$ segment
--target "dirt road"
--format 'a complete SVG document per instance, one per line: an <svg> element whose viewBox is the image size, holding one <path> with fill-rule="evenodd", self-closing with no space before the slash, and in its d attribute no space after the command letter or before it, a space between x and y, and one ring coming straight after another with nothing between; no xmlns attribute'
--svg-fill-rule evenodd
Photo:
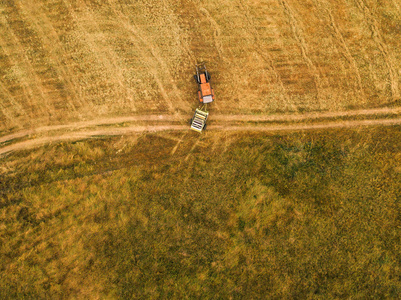
<svg viewBox="0 0 401 300"><path fill-rule="evenodd" d="M87 121L61 125L41 127L23 131L0 137L0 143L4 145L0 148L0 155L15 151L35 148L50 143L64 141L71 141L102 136L114 136L142 132L179 131L190 130L186 122L187 116L175 115L143 115L141 116L121 117ZM363 126L389 126L401 124L401 117L385 118L385 114L395 116L401 113L401 108L381 108L379 109L346 111L342 112L331 112L285 115L211 115L208 130L229 131L261 131L265 132L307 130L337 128L345 128ZM344 117L375 117L375 119L355 120L335 120ZM122 123L139 123L121 127ZM254 124L250 124L247 122L262 122ZM100 129L95 127L109 125ZM281 122L280 124L274 124L274 122ZM289 124L284 122L297 122ZM269 124L263 122L273 122Z"/></svg>

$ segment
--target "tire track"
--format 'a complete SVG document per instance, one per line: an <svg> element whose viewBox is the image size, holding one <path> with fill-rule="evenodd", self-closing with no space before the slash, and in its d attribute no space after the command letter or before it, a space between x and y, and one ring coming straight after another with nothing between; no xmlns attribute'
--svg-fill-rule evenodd
<svg viewBox="0 0 401 300"><path fill-rule="evenodd" d="M170 69L166 61L162 59L163 55L159 52L159 46L151 42L149 38L145 35L140 33L140 30L137 25L132 22L126 15L121 12L116 10L114 5L111 5L113 11L116 15L120 17L119 21L126 30L134 35L136 38L129 37L137 49L139 53L143 53L145 48L153 57L153 59L146 58L143 54L144 59L148 62L149 65L154 66L151 68L156 84L157 84L166 103L168 102L169 110L174 113L176 108L167 93L161 78L169 78L172 76L166 70ZM173 80L169 82L175 95L177 95L179 102L179 108L187 112L189 107L184 101L180 90L177 86ZM139 47L138 42L139 40L144 47ZM162 77L159 73L158 69L162 70ZM155 59L158 64L160 65L155 64ZM167 4L163 2L164 6Z"/></svg>
<svg viewBox="0 0 401 300"><path fill-rule="evenodd" d="M0 147L0 155L19 150L30 149L54 142L69 141L99 137L100 136L115 136L143 132L178 131L189 131L189 125L176 125L172 122L182 121L184 117L176 115L145 115L129 117L113 118L81 122L70 124L54 126L47 126L25 131L14 133L0 138L0 143L6 143L19 138L29 137L30 134L35 136L31 139ZM223 132L232 131L253 131L264 132L287 131L310 130L357 127L360 126L384 126L401 125L401 117L391 119L357 120L353 120L349 121L339 120L323 123L315 122L303 124L282 124L278 125L270 124L262 124L250 125L245 122L281 121L312 121L321 118L332 118L346 116L368 116L384 114L401 114L401 108L384 108L378 109L329 113L319 113L300 115L283 115L263 116L241 115L216 115L210 120L227 122L228 124L224 125L212 124L208 125L209 129ZM133 125L126 127L112 127L100 129L84 129L91 126L95 126L111 124L116 124L124 122L133 122L140 121L152 123L148 125ZM49 136L35 137L38 134L44 134L63 129L64 133ZM236 121L244 122L246 124L232 125L228 123ZM168 124L154 125L159 122L163 122Z"/></svg>
<svg viewBox="0 0 401 300"><path fill-rule="evenodd" d="M18 81L17 85L22 89L22 95L26 100L28 106L33 106L31 98L34 93L27 80L22 81L21 79L27 76L18 76ZM20 71L20 67L18 61L13 59L11 54L6 47L3 46L2 49L9 62L10 67L9 68L9 72L15 73L17 69L21 74L24 71ZM15 99L14 95L10 92L3 82L0 82L2 91L8 96L9 100ZM22 105L16 101L12 101L17 110L18 108L22 114L27 115L26 109L22 107ZM0 34L0 45L6 45L1 35ZM17 77L14 73L10 76ZM12 52L15 53L17 52Z"/></svg>
<svg viewBox="0 0 401 300"><path fill-rule="evenodd" d="M18 126L17 122L16 121L16 117L19 113L26 116L27 115L25 109L16 101L14 97L3 83L4 82L0 81L0 89L8 99L8 101L11 105L12 111L10 112L8 108L3 101L0 101L1 106L1 110L6 119L7 123L8 122L14 126Z"/></svg>
<svg viewBox="0 0 401 300"><path fill-rule="evenodd" d="M21 131L8 135L0 137L0 143L6 143L12 140L27 137L30 135L35 135L54 131L65 130L72 131L85 128L106 125L119 124L127 122L146 121L150 122L165 121L176 121L180 120L177 116L169 115L142 115L138 116L124 117L112 118L98 119L94 120L77 122L69 124L48 126L43 126L33 129L25 130Z"/></svg>
<svg viewBox="0 0 401 300"><path fill-rule="evenodd" d="M42 146L50 143L66 141L74 141L84 139L95 138L101 136L117 136L130 134L134 133L149 132L172 131L181 131L189 128L188 126L180 125L164 125L156 126L133 126L122 128L114 128L99 130L85 131L81 131L50 137L45 137L37 138L14 144L0 148L0 155L20 150L24 150Z"/></svg>
<svg viewBox="0 0 401 300"><path fill-rule="evenodd" d="M87 45L88 52L92 54L97 62L99 63L98 70L94 70L94 72L99 71L105 82L113 84L112 92L115 93L117 99L121 99L124 98L130 102L130 108L135 112L137 109L131 95L132 93L124 83L125 79L120 67L118 64L118 56L108 43L103 43L107 38L107 34L101 29L95 15L92 10L88 7L86 3L82 1L78 4L80 9L78 14L71 4L63 0L65 5L68 9L79 31L83 35L83 39ZM96 33L103 35L103 39L100 39L98 35L94 34L89 31L88 27L84 26L84 21L88 22L92 27L96 29ZM125 97L122 97L122 92Z"/></svg>
<svg viewBox="0 0 401 300"><path fill-rule="evenodd" d="M1 102L0 103L0 107L1 105L0 109L2 116L3 114L4 119L3 121L3 118L0 118L0 121L5 124L7 122L12 122L13 118L8 111L6 106Z"/></svg>
<svg viewBox="0 0 401 300"><path fill-rule="evenodd" d="M182 145L182 141L183 143L185 136L186 138L187 133L184 133L179 139L174 147L171 152L170 155L174 155L178 148L181 143Z"/></svg>
<svg viewBox="0 0 401 300"><path fill-rule="evenodd" d="M221 31L220 27L213 17L212 17L207 9L203 7L202 7L198 10L201 12L205 15L208 20L213 28L214 28L213 32L215 44L217 50L221 59L225 61L226 61L226 59L224 55L224 49L220 41Z"/></svg>
<svg viewBox="0 0 401 300"><path fill-rule="evenodd" d="M68 124L47 126L42 126L34 129L24 130L7 135L0 136L0 143L5 143L12 140L26 137L30 135L35 135L54 131L65 130L71 131L91 127L118 124L142 121L153 122L177 122L189 119L189 116L175 115L136 115L138 116L118 117L114 117L76 122ZM210 120L220 121L243 122L263 122L286 121L290 122L295 121L301 121L328 118L336 118L358 116L367 116L393 114L401 114L401 108L386 108L355 110L351 111L295 114L260 115L229 115L215 114L210 117Z"/></svg>
<svg viewBox="0 0 401 300"><path fill-rule="evenodd" d="M285 13L288 17L291 29L293 33L295 39L301 51L301 54L304 60L311 72L314 79L315 86L318 100L322 99L321 91L323 90L323 86L321 80L318 69L317 68L309 56L309 51L302 33L302 29L298 22L292 9L289 5L286 0L280 0L280 4L281 4L283 8Z"/></svg>
<svg viewBox="0 0 401 300"><path fill-rule="evenodd" d="M267 126L269 125L261 126L229 126L225 127L222 125L218 125L207 127L215 130L234 131L250 131L267 132L288 131L311 130L327 129L346 128L358 127L369 126L388 126L401 125L401 117L396 119L387 119L369 120L347 121L324 123L310 124L306 124Z"/></svg>
<svg viewBox="0 0 401 300"><path fill-rule="evenodd" d="M200 138L198 138L193 145L186 156L184 160L184 161L188 161L188 160L191 156L191 155L196 148L200 142Z"/></svg>
<svg viewBox="0 0 401 300"><path fill-rule="evenodd" d="M105 60L107 69L111 71L112 75L111 77L116 85L119 86L119 91L115 91L120 95L120 91L123 91L125 99L129 101L130 107L133 111L137 111L137 107L132 95L132 94L136 92L131 89L125 83L126 79L122 70L123 69L119 62L119 55L117 55L114 49L111 48L112 44L109 43L103 47L107 50L105 53L108 59ZM92 16L95 27L99 33L103 31L102 30L99 25L94 16ZM89 12L90 10L84 2L85 9ZM121 95L118 96L122 99Z"/></svg>
<svg viewBox="0 0 401 300"><path fill-rule="evenodd" d="M179 37L180 45L181 50L185 53L186 53L189 59L190 63L191 66L196 64L197 63L197 59L195 54L191 51L188 42L189 41L184 39L188 36L185 35L183 31L181 26L178 25L177 28L180 30L175 31L174 34ZM178 17L173 8L176 5L171 3L166 2L166 0L163 0L163 3L166 10L167 14L170 18L174 16L176 18L171 21L174 23L178 24Z"/></svg>
<svg viewBox="0 0 401 300"><path fill-rule="evenodd" d="M76 94L77 88L79 85L71 75L75 73L70 68L62 63L62 59L60 59L62 53L57 52L66 52L55 29L45 13L39 8L36 5L32 0L27 1L20 1L20 7L24 8L24 12L30 17L26 19L31 22L32 27L38 32L38 35L46 49L49 49L47 57L58 67L54 69L68 86L68 91L72 92L72 99L67 99L70 106L75 112L77 108L73 101L80 102L81 107L83 104L81 95ZM38 23L40 19L41 24Z"/></svg>
<svg viewBox="0 0 401 300"><path fill-rule="evenodd" d="M54 108L52 108L48 100L45 96L43 92L43 88L42 83L39 78L35 70L29 57L27 56L26 51L19 38L12 28L11 28L6 19L0 18L0 21L5 28L6 28L5 32L9 34L10 39L13 41L13 45L19 50L15 51L7 51L7 49L4 45L8 45L0 34L0 44L3 45L3 49L4 52L10 61L11 65L15 68L17 68L20 72L27 73L27 76L18 76L19 80L22 78L29 78L29 80L20 81L20 85L23 91L25 98L27 101L28 105L32 107L36 106L43 115L49 115L54 112ZM44 103L46 107L33 103L33 99L37 98L37 94L41 100L40 103ZM13 59L13 53L18 59ZM34 85L36 89L32 88Z"/></svg>
<svg viewBox="0 0 401 300"><path fill-rule="evenodd" d="M368 25L371 32L372 37L383 57L385 61L388 70L391 88L392 98L393 101L400 99L400 94L398 81L398 74L395 69L392 55L391 55L387 45L384 40L381 34L381 30L379 28L378 22L371 9L367 6L363 0L355 0L357 6L363 13L366 21Z"/></svg>
<svg viewBox="0 0 401 300"><path fill-rule="evenodd" d="M16 122L18 115L22 115L27 119L29 118L26 111L23 107L16 99L17 97L10 92L9 87L5 85L5 80L0 80L0 90L2 94L3 101L0 101L1 107L1 111L5 117L4 126L7 121L12 126L18 126L20 125ZM10 80L9 76L11 75L10 72L12 66L12 62L10 58L10 54L2 47L0 54L1 60L1 64L3 68L3 79L8 79ZM0 16L1 20L0 24L7 21L1 14ZM3 37L0 36L0 42L3 46ZM5 29L0 27L0 31ZM6 104L9 103L9 105Z"/></svg>
<svg viewBox="0 0 401 300"><path fill-rule="evenodd" d="M335 20L330 10L326 8L326 11L329 17L330 22L330 26L332 29L334 37L339 41L344 51L344 55L353 68L355 74L357 78L359 92L361 93L361 99L365 99L366 98L364 92L362 84L362 81L358 66L349 49L341 32L336 24Z"/></svg>
<svg viewBox="0 0 401 300"><path fill-rule="evenodd" d="M210 120L232 122L263 122L286 121L290 122L295 121L301 121L328 118L335 118L359 116L369 116L395 114L401 114L401 108L386 108L371 109L367 109L348 111L315 113L293 114L261 115L229 115L215 114L210 117ZM136 115L138 116L119 117L115 117L76 122L68 124L47 126L42 126L34 129L24 130L7 135L0 136L0 143L6 143L12 140L26 137L30 135L35 135L54 131L65 130L72 131L90 127L101 126L142 121L153 122L176 122L186 120L190 116L172 115Z"/></svg>
<svg viewBox="0 0 401 300"><path fill-rule="evenodd" d="M381 108L383 109L362 110L339 112L311 113L302 114L284 115L243 115L219 115L211 116L211 119L215 120L226 121L238 121L257 122L280 121L302 121L318 119L337 118L345 117L368 116L380 115L393 114L401 114L401 108Z"/></svg>
<svg viewBox="0 0 401 300"><path fill-rule="evenodd" d="M17 143L0 148L0 156L11 152L31 149L53 143L65 141L73 141L99 137L100 136L118 136L136 133L170 131L188 131L190 126L182 125L160 125L158 126L153 125L149 126L133 126L121 128L114 128L99 130L73 132L68 134L60 135L52 137L42 137ZM346 121L325 123L309 124L281 125L265 125L261 126L241 125L230 126L220 125L208 125L209 130L224 131L222 132L233 131L238 131L242 132L246 131L257 132L276 132L289 131L312 130L326 129L347 128L366 126L386 126L401 125L401 118L395 119L362 120L354 121Z"/></svg>
<svg viewBox="0 0 401 300"><path fill-rule="evenodd" d="M244 15L248 24L248 29L252 34L255 40L256 52L259 56L267 65L268 71L273 75L276 82L279 86L282 94L286 103L291 103L291 109L296 112L296 107L294 103L290 101L290 97L289 97L287 89L285 87L281 77L274 65L274 62L270 54L263 50L262 46L261 48L260 36L255 24L250 16L249 8L248 5L244 4L242 0L239 0L238 3L242 11L244 11Z"/></svg>

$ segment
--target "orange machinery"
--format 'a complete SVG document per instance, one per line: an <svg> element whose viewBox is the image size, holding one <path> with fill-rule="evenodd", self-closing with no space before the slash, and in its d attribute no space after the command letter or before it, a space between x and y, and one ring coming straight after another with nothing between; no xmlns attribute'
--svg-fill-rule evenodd
<svg viewBox="0 0 401 300"><path fill-rule="evenodd" d="M198 97L200 102L204 104L207 104L213 102L215 97L213 89L209 81L211 77L206 68L205 64L201 65L197 65L196 68L196 75L194 75L194 77L198 84Z"/></svg>

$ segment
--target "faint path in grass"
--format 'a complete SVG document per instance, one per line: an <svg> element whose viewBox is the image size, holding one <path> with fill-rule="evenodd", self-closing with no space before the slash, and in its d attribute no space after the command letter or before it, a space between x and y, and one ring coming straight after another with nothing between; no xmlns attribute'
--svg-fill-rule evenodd
<svg viewBox="0 0 401 300"><path fill-rule="evenodd" d="M174 112L179 108L187 112L190 106L184 100L180 90L177 86L173 79L169 81L169 85L175 96L174 103L169 96L165 84L166 86L165 78L170 78L171 74L170 73L171 68L168 64L164 57L162 49L146 33L127 16L117 9L113 8L114 13L118 17L118 21L121 25L128 33L127 38L129 38L138 51L142 55L142 59L145 60L150 67L150 70L165 102L168 106L169 111ZM150 56L146 55L148 52Z"/></svg>
<svg viewBox="0 0 401 300"><path fill-rule="evenodd" d="M69 104L70 109L76 110L76 101L80 105L84 105L82 95L78 93L79 89L79 83L75 77L70 75L75 73L74 72L69 64L68 64L63 61L63 57L67 56L68 54L64 46L60 40L59 35L51 22L41 6L36 4L34 0L27 0L23 1L20 1L20 6L27 18L28 22L37 33L40 40L46 48L49 61L58 67L53 69L58 73L58 78L62 78L61 82L66 84L71 95L67 96L67 100Z"/></svg>
<svg viewBox="0 0 401 300"><path fill-rule="evenodd" d="M170 154L173 155L174 155L178 148L181 143L183 142L184 138L187 134L187 131L186 134L185 132L177 142L173 149L172 150Z"/></svg>
<svg viewBox="0 0 401 300"><path fill-rule="evenodd" d="M279 86L281 90L281 94L283 95L283 99L287 105L291 105L291 110L296 111L297 109L295 105L291 103L289 95L280 75L275 66L274 61L270 53L263 44L261 40L260 35L258 31L258 26L253 17L249 9L248 5L241 0L239 0L238 3L239 6L244 13L244 17L246 21L247 25L247 29L254 38L254 44L256 49L255 50L258 56L266 63L267 69L273 76L276 82Z"/></svg>
<svg viewBox="0 0 401 300"><path fill-rule="evenodd" d="M314 63L311 58L307 44L304 37L303 31L303 27L298 21L295 13L286 0L280 0L280 4L281 4L288 18L291 29L293 33L294 38L298 45L300 49L302 56L312 75L314 79L316 90L318 100L322 98L321 96L321 92L323 89L321 78L319 71Z"/></svg>
<svg viewBox="0 0 401 300"><path fill-rule="evenodd" d="M179 120L178 116L172 115L138 115L140 116L121 117L101 119L87 121L83 121L69 124L62 125L44 126L33 129L24 130L8 135L0 137L0 143L5 143L12 140L38 134L52 132L50 131L67 130L72 131L83 128L97 126L106 125L119 124L127 122L144 121L170 121Z"/></svg>
<svg viewBox="0 0 401 300"><path fill-rule="evenodd" d="M347 45L347 43L343 35L338 27L336 22L329 8L326 8L326 12L329 17L330 22L330 26L332 30L334 36L338 41L342 47L344 56L351 65L357 78L358 88L359 91L361 95L361 100L363 100L367 97L365 97L362 83L362 79L359 70L358 66Z"/></svg>
<svg viewBox="0 0 401 300"><path fill-rule="evenodd" d="M214 18L212 17L207 9L203 7L201 7L200 10L206 17L209 21L211 25L214 30L213 32L215 45L221 59L225 59L224 53L224 49L221 43L220 38L222 36L220 27Z"/></svg>
<svg viewBox="0 0 401 300"><path fill-rule="evenodd" d="M366 120L362 120L344 121L344 120L333 122L324 123L308 124L277 125L265 125L261 126L243 125L226 126L222 125L208 126L208 129L222 130L227 131L262 131L266 132L283 131L313 130L324 129L342 128L346 128L366 126L386 126L401 125L401 118L394 119L384 119ZM1 149L0 152L1 155Z"/></svg>
<svg viewBox="0 0 401 300"><path fill-rule="evenodd" d="M168 125L150 126L136 125L134 126L118 128L111 128L95 130L85 131L72 132L55 136L46 136L32 139L17 143L1 148L0 149L0 155L10 152L21 150L30 149L41 146L51 143L55 142L68 141L74 141L83 139L94 138L102 136L115 136L124 135L137 132L151 132L168 131L166 130L175 131L179 131L183 130L188 129L188 126L180 125Z"/></svg>
<svg viewBox="0 0 401 300"><path fill-rule="evenodd" d="M38 147L50 143L64 141L71 141L102 136L117 136L140 132L181 131L189 131L189 125L179 125L189 116L177 115L137 115L139 116L121 117L84 121L63 125L45 126L18 132L0 137L0 155L10 152ZM389 114L401 114L401 108L379 108L337 112L310 113L287 115L283 114L271 115L224 115L214 114L210 116L210 120L218 123L208 125L208 130L227 131L262 131L266 132L304 130L339 128L366 126L384 126L401 125L401 116L390 119L384 117ZM380 118L364 120L335 120L323 122L320 119L332 119L344 117L362 117L376 116ZM290 122L307 122L309 123L275 124L260 123L252 125L245 122L270 122ZM122 123L131 123L140 122L139 124L132 124L122 127ZM98 126L109 126L101 128L92 128ZM237 125L229 123L239 122ZM14 143L13 141L20 139Z"/></svg>
<svg viewBox="0 0 401 300"><path fill-rule="evenodd" d="M263 121L300 121L317 119L328 118L354 117L361 116L385 115L388 114L401 114L401 108L392 108L384 107L386 108L369 109L353 110L349 111L329 112L308 113L298 114L288 114L266 115L215 115L211 116L214 120L235 121L248 121L252 122Z"/></svg>
<svg viewBox="0 0 401 300"><path fill-rule="evenodd" d="M395 67L396 63L394 62L394 58L391 50L386 43L381 31L380 27L380 23L377 19L372 9L366 5L363 0L357 0L356 3L359 8L364 14L366 22L368 25L371 32L371 36L376 44L382 55L385 61L388 70L389 78L393 100L398 100L401 96L400 94L398 80L399 82L398 73Z"/></svg>

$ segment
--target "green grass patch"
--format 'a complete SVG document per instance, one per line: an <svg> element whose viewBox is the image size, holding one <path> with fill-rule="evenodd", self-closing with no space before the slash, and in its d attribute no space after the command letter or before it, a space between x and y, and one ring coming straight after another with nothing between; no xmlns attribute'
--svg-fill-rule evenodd
<svg viewBox="0 0 401 300"><path fill-rule="evenodd" d="M5 168L0 177L1 196L0 209L0 241L1 269L0 298L199 298L203 299L218 298L395 298L401 293L400 248L401 143L399 126L358 130L338 130L281 135L243 134L224 135L211 132L200 137L187 136L172 155L178 141L150 134L129 138L114 138L57 144L29 152L13 153L1 161Z"/></svg>

